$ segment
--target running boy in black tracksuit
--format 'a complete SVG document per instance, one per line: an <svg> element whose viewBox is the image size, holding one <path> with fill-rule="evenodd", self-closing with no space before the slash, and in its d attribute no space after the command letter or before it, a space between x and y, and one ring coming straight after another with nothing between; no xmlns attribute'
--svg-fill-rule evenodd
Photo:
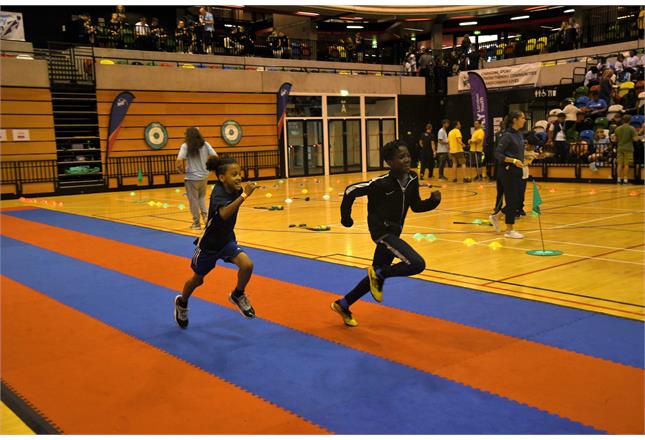
<svg viewBox="0 0 645 440"><path fill-rule="evenodd" d="M332 303L330 308L340 314L347 326L359 325L348 308L369 291L377 302L382 302L382 292L384 280L389 277L410 276L419 273L425 269L425 261L413 248L400 238L408 208L412 208L413 212L425 212L437 208L442 197L439 191L434 191L429 199L420 200L418 175L410 171L411 158L407 145L399 140L386 144L382 149L382 156L391 168L389 173L366 182L356 183L346 188L341 206L341 223L348 228L354 224L351 215L352 204L357 197L368 195L368 225L372 239L377 244L372 265L368 269L368 275L363 279L343 298ZM390 265L395 257L399 259L398 263Z"/></svg>

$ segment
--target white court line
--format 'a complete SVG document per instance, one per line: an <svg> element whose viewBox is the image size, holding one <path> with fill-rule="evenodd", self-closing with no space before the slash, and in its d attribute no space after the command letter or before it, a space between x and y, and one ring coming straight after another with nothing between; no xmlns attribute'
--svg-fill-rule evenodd
<svg viewBox="0 0 645 440"><path fill-rule="evenodd" d="M557 226L547 229L547 231L551 231L564 228L581 224L590 223L603 220L631 215L633 213L625 213L593 219ZM528 231L524 233L524 235L541 232L538 228L537 230ZM490 240L486 240L485 242Z"/></svg>
<svg viewBox="0 0 645 440"><path fill-rule="evenodd" d="M641 266L645 266L645 263L634 262L600 257L595 257L584 255L580 255L569 253L563 253L563 256L565 256L585 259L588 260L594 260L615 263L636 265ZM522 251L524 253L528 250L522 247L510 246L503 244L503 248ZM463 244L463 240L454 240L443 238L437 238L437 241L440 241ZM475 245L488 247L488 245L483 243L491 240L479 241L475 243ZM355 223L352 228L355 228L364 231L369 231L368 229L360 226ZM492 240L501 240L504 244L507 240L501 235ZM624 248L608 248L610 249L628 251L630 251ZM529 239L532 241L540 241L536 239Z"/></svg>

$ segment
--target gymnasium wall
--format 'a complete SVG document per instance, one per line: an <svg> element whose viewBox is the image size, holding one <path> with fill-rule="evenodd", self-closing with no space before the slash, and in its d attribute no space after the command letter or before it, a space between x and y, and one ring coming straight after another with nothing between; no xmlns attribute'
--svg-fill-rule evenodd
<svg viewBox="0 0 645 440"><path fill-rule="evenodd" d="M0 141L0 159L3 163L2 182L13 180L16 169L9 166L8 162L53 160L57 158L51 95L48 76L47 62L38 60L26 60L11 58L2 58L2 66L0 70L0 128L6 131L6 141ZM23 193L54 192L54 183L30 183L22 186ZM39 172L38 178L54 180L55 167L43 167ZM14 130L29 130L29 141L14 141ZM2 193L16 193L15 185L2 183Z"/></svg>
<svg viewBox="0 0 645 440"><path fill-rule="evenodd" d="M381 76L363 75L348 75L328 73L278 72L251 70L225 70L209 68L193 69L174 67L128 65L112 65L96 64L97 89L144 90L177 90L266 93L275 94L282 83L290 81L293 85L292 92L318 94L326 93L338 95L341 89L348 90L350 94L386 94L425 95L425 79L420 77Z"/></svg>

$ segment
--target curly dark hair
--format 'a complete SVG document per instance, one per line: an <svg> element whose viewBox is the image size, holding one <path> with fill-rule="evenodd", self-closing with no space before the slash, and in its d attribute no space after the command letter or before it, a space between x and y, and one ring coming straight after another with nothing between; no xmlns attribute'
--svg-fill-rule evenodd
<svg viewBox="0 0 645 440"><path fill-rule="evenodd" d="M211 171L215 171L215 172L218 177L226 172L229 165L237 163L233 157L229 156L214 156L216 157L211 157L207 160L206 165L207 170Z"/></svg>
<svg viewBox="0 0 645 440"><path fill-rule="evenodd" d="M407 149L409 149L408 145L404 142L400 140L395 140L386 144L382 147L381 152L382 158L386 161L391 161L396 153L400 147L404 147Z"/></svg>

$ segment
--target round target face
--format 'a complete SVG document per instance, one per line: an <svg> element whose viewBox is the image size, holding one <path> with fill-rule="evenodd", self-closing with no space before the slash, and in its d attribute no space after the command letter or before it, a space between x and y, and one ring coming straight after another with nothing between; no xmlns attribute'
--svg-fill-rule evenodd
<svg viewBox="0 0 645 440"><path fill-rule="evenodd" d="M222 138L230 145L235 145L239 143L242 137L242 130L239 124L232 120L230 120L223 123L221 130Z"/></svg>
<svg viewBox="0 0 645 440"><path fill-rule="evenodd" d="M149 147L156 150L162 149L166 144L168 140L168 136L166 128L162 124L155 122L148 124L145 129L144 136L146 142Z"/></svg>

